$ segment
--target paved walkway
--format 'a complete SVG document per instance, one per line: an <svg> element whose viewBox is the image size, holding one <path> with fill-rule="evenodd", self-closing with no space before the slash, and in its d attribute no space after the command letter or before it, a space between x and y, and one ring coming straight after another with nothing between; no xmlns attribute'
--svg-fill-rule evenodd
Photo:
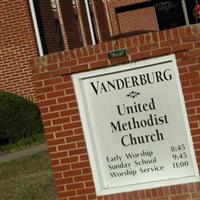
<svg viewBox="0 0 200 200"><path fill-rule="evenodd" d="M8 162L14 160L27 156L35 154L39 152L47 150L47 145L46 143L44 144L38 145L33 147L22 150L18 152L6 154L7 155L0 156L0 163Z"/></svg>

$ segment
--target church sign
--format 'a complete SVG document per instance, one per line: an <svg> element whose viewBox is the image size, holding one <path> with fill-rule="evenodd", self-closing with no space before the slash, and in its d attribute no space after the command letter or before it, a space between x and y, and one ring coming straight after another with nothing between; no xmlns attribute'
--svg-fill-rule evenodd
<svg viewBox="0 0 200 200"><path fill-rule="evenodd" d="M77 98L85 137L95 184L97 195L103 195L158 187L199 181L198 171L184 102L175 56L171 55L158 58L92 71L73 75L73 81Z"/></svg>

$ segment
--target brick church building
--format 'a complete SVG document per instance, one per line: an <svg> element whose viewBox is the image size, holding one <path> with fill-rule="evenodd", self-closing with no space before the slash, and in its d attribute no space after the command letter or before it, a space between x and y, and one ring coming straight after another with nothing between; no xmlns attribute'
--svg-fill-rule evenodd
<svg viewBox="0 0 200 200"><path fill-rule="evenodd" d="M120 37L156 31L193 24L197 22L193 13L193 11L197 0L184 0L172 1L158 0L154 1L150 0L57 0L2 0L0 4L1 5L0 42L1 55L0 70L0 91L6 91L13 92L26 97L30 99L34 99L35 89L32 82L29 60L35 57L41 56L60 51L82 47L120 38Z"/></svg>
<svg viewBox="0 0 200 200"><path fill-rule="evenodd" d="M59 200L200 200L200 194L199 172L200 166L200 49L200 1L196 0L0 0L0 91L5 91L17 94L36 102L40 108L44 125L47 142ZM176 107L173 102L174 98L173 92L169 91L165 94L161 87L157 87L154 91L158 98L164 99L164 103L160 107L161 111L171 112L165 119L166 123L161 127L164 131L158 132L162 137L156 142L164 146L156 148L155 135L148 136L147 140L151 139L152 145L146 144L141 146L144 156L150 152L148 148L152 147L155 156L165 164L170 162L159 154L167 144L175 160L173 164L177 171L184 168L192 176L198 176L193 183L184 174L174 173L176 177L183 176L187 181L180 181L174 180L175 185L164 184L159 188L159 181L154 189L148 186L142 189L137 185L141 190L120 190L118 195L117 187L113 191L98 196L95 189L94 179L95 175L91 169L91 149L88 150L88 141L84 135L82 123L89 121L86 115L85 122L79 115L84 113L82 109L79 113L77 97L72 79L80 72L89 72L96 73L97 69L106 70L116 70L114 66L122 67L129 64L143 70L141 61L148 71L157 61L153 59L164 59L160 65L165 67L165 63L177 63L177 75L180 79L180 87L170 87L183 93L184 99L181 106L186 106L185 122L188 117L188 130L190 129L192 137L189 148L193 149L192 140L194 145L192 161L196 159L195 172L191 174L189 161L183 159L189 158L189 151L184 144L172 146L173 142L180 142L182 138L177 138L179 128L176 123L181 119L173 119L176 114ZM136 106L143 102L142 113L135 113L143 116L151 110L156 112L153 98L149 104L145 103L145 97L152 94L147 90L143 98L134 100ZM124 123L118 131L119 120L112 130L120 132L110 142L103 140L101 148L112 149L115 138L119 135L127 134L128 124ZM116 113L107 111L108 116L104 116L104 112L112 106L103 105L101 109L97 109L103 115L99 118L94 114L94 118L100 121L97 126L107 117ZM158 173L154 171L159 169L150 163L146 170L149 174L145 178L153 179ZM137 77L132 75L132 84L129 78L125 77L127 89L131 84L140 85L137 81ZM116 85L108 81L108 89L103 84L100 89L105 93L110 89L115 89ZM130 135L124 135L123 146L128 146L127 139L133 133L138 135L139 131L131 130ZM176 138L167 142L161 134L165 131ZM170 77L168 68L162 78L157 70L157 78L161 81ZM156 113L150 115L160 128L159 123L164 122L164 118L156 118ZM133 98L139 94L129 90L129 97L128 101L133 102ZM97 92L100 86L98 81L93 84L93 90ZM172 124L175 128L171 132L166 128ZM109 184L104 183L106 176L102 180L102 185L109 188ZM145 161L140 161L141 167L147 167ZM180 160L186 161L187 166L182 166ZM120 185L121 181L115 181L113 185ZM79 89L83 93L84 83ZM139 74L140 81L145 77ZM99 127L100 133L105 127ZM134 147L125 147L134 151ZM170 62L167 57L174 57ZM114 117L125 117L119 114ZM158 89L163 95L157 94ZM135 137L131 136L132 144ZM116 144L115 151L119 150ZM107 157L107 162L112 160ZM120 159L119 155L114 159ZM115 177L111 180L119 180ZM111 101L117 100L113 97ZM166 155L170 154L166 150ZM182 151L182 156L178 155ZM165 169L161 165L160 169Z"/></svg>

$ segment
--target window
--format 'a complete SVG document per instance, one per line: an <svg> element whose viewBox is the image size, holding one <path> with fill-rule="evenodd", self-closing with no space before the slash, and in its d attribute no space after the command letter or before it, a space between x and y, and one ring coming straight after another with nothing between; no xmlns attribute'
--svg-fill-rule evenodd
<svg viewBox="0 0 200 200"><path fill-rule="evenodd" d="M29 0L38 44L38 48L41 56L50 53L64 50L64 47L70 49L78 48L89 44L93 44L111 39L115 39L124 36L149 32L198 23L200 20L195 17L194 10L196 4L198 0L148 0L145 2L128 5L114 8L116 9L112 16L113 19L110 22L115 29L115 32L120 34L111 37L107 21L105 9L107 9L101 1L83 0ZM57 4L58 2L59 10ZM112 5L114 9L113 2Z"/></svg>
<svg viewBox="0 0 200 200"><path fill-rule="evenodd" d="M170 28L197 23L200 21L195 17L194 12L194 8L197 2L197 0L151 0L153 1L149 1L141 3L129 5L127 6L119 7L115 9L117 17L120 13L121 13L133 11L136 11L140 9L150 8L151 7L155 9L157 22L158 24L159 30L169 29Z"/></svg>
<svg viewBox="0 0 200 200"><path fill-rule="evenodd" d="M175 1L170 0L166 1L157 1L159 2L155 3L155 7L157 18L157 20L159 27L160 30L167 29L174 27L182 26L186 24L186 20L185 19L181 1L177 0Z"/></svg>
<svg viewBox="0 0 200 200"><path fill-rule="evenodd" d="M95 43L95 41L90 42L90 38L95 35L94 27L91 28L91 23L89 23L89 19L91 16L91 11L88 2L90 0L61 0L63 1L55 0L29 0L32 15L38 46L40 56L54 52L64 50L64 48L71 49L77 48L88 45L88 44ZM84 4L88 5L88 9L86 9L87 6Z"/></svg>
<svg viewBox="0 0 200 200"><path fill-rule="evenodd" d="M42 0L29 0L32 15L36 36L40 56L50 53L63 50L64 48L63 40L59 21L58 14L57 6L55 0L44 1Z"/></svg>
<svg viewBox="0 0 200 200"><path fill-rule="evenodd" d="M194 9L195 5L199 2L200 4L200 1L198 0L199 1L195 0L185 0L185 2L187 10L189 20L190 24L194 24L200 22L199 19L198 20L194 14Z"/></svg>

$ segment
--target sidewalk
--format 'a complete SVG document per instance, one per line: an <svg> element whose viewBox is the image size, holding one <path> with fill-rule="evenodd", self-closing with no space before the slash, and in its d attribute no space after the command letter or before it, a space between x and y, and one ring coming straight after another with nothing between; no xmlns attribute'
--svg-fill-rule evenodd
<svg viewBox="0 0 200 200"><path fill-rule="evenodd" d="M14 160L27 156L29 156L37 153L43 151L47 150L47 144L45 143L40 145L39 145L29 148L22 150L18 152L6 154L7 155L0 156L0 163L8 162Z"/></svg>

